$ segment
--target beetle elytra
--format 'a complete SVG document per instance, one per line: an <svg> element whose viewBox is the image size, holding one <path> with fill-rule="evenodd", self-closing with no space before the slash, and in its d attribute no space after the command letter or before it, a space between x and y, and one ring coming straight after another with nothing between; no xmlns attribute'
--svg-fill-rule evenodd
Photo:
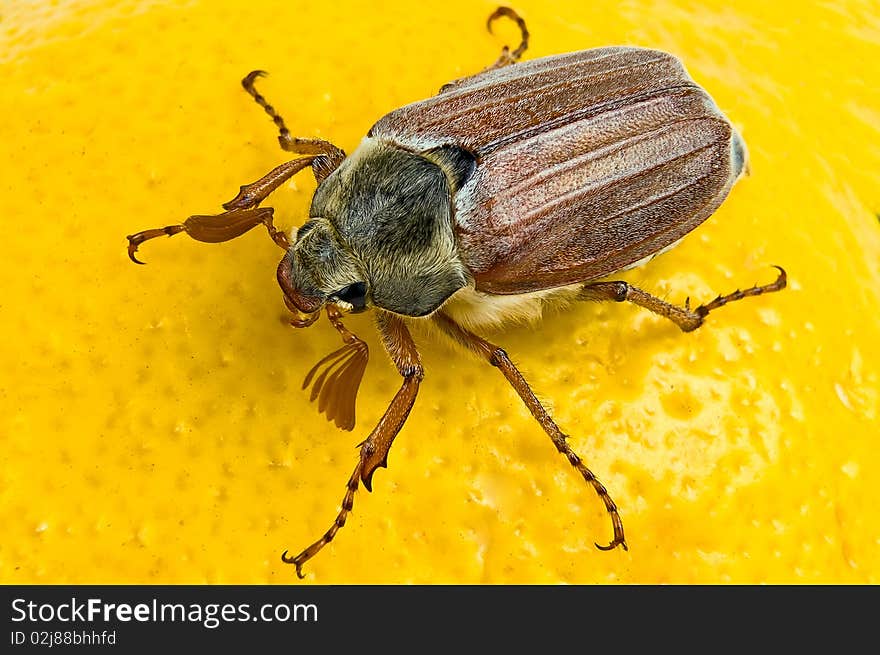
<svg viewBox="0 0 880 655"><path fill-rule="evenodd" d="M747 166L747 150L736 129L672 54L634 47L607 47L519 62L530 38L524 22L513 10L502 6L489 17L488 26L501 16L517 21L523 39L515 50L505 47L497 61L480 73L448 83L434 97L402 107L378 120L351 156L325 140L293 137L278 113L254 87L261 70L244 77L243 87L276 123L282 149L302 156L279 166L254 183L243 186L218 216L192 216L181 224L139 232L128 237L130 258L146 239L183 232L202 242L228 241L261 224L285 253L276 273L295 328L313 325L323 310L344 344L313 367L303 382L321 411L342 430L354 429L355 401L369 356L366 344L342 325L345 313L374 309L383 344L402 377L402 385L376 427L363 442L336 519L324 536L295 556L281 555L302 578L302 566L333 539L353 508L355 494L362 483L370 491L376 468L386 466L389 450L415 402L423 376L421 359L406 324L429 320L447 336L500 370L557 448L598 495L612 520L613 538L600 549L627 548L621 516L609 493L575 452L504 350L471 331L515 318L539 316L542 304L554 299L631 302L671 320L686 333L698 328L711 311L734 300L784 289L787 277L782 267L775 282L722 296L694 309L670 304L610 275L636 265L674 245L718 208ZM273 209L259 206L278 186L308 167L318 182L307 221L289 237L273 226Z"/></svg>

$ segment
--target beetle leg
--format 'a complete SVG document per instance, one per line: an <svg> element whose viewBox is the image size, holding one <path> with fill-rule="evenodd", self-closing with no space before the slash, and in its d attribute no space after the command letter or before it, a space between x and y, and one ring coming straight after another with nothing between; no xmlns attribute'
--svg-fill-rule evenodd
<svg viewBox="0 0 880 655"><path fill-rule="evenodd" d="M461 345L487 360L491 364L500 370L533 415L551 439L556 448L594 489L604 504L613 525L613 539L607 546L594 545L601 550L610 550L620 545L627 551L623 525L616 505L602 484L567 443L567 435L563 434L531 389L528 383L509 358L504 350L463 328L443 312L438 312L433 317L436 324L448 335Z"/></svg>
<svg viewBox="0 0 880 655"><path fill-rule="evenodd" d="M257 206L285 182L297 173L313 163L315 157L304 157L286 162L278 166L258 180L250 184L242 185L236 197L222 205L225 210L242 209L249 209Z"/></svg>
<svg viewBox="0 0 880 655"><path fill-rule="evenodd" d="M289 161L275 168L259 180L251 184L242 186L237 196L222 206L228 211L218 215L192 215L181 224L146 230L127 236L129 242L128 251L129 256L135 263L144 264L136 258L137 249L144 241L161 236L172 236L184 231L195 240L208 243L215 243L229 241L242 235L257 225L264 224L274 242L286 251L291 245L286 235L273 225L273 208L258 208L259 204L270 194L293 175L312 163L314 158L306 157Z"/></svg>
<svg viewBox="0 0 880 655"><path fill-rule="evenodd" d="M500 6L489 17L487 21L487 30L492 34L492 25L494 21L501 17L506 17L511 19L516 22L520 30L521 36L521 41L517 48L511 52L507 45L503 46L501 54L494 64L484 70L493 70L517 62L528 47L529 35L524 19L517 14L514 10L508 7Z"/></svg>
<svg viewBox="0 0 880 655"><path fill-rule="evenodd" d="M486 26L489 33L493 33L492 25L499 17L506 17L515 21L520 29L521 41L517 48L511 52L509 46L504 45L498 59L490 66L484 68L481 72L491 71L517 62L528 47L529 35L525 21L511 8L502 6L496 9L488 18ZM452 90L473 76L469 76L455 80L442 86L439 91L441 94Z"/></svg>
<svg viewBox="0 0 880 655"><path fill-rule="evenodd" d="M161 236L172 236L184 231L193 239L207 243L217 243L231 240L245 233L259 224L264 224L275 242L284 249L289 247L288 238L273 225L273 208L256 208L247 210L234 210L218 215L192 215L181 224L146 230L128 236L128 254L133 263L144 264L136 256L137 249L144 241Z"/></svg>
<svg viewBox="0 0 880 655"><path fill-rule="evenodd" d="M241 83L246 92L251 95L270 117L279 129L279 144L283 150L297 154L316 155L311 163L316 180L320 183L341 164L345 157L345 152L328 141L319 139L293 137L285 124L284 120L257 90L254 85L256 79L267 75L266 71L256 70L248 74Z"/></svg>
<svg viewBox="0 0 880 655"><path fill-rule="evenodd" d="M782 290L787 286L787 276L785 270L778 266L774 266L779 272L776 280L769 284L761 286L756 285L743 291L738 289L733 293L717 297L712 301L691 310L688 297L683 308L664 301L623 281L613 281L593 283L584 286L579 292L578 299L602 301L607 300L620 302L629 301L671 320L684 332L690 332L701 326L705 318L711 311L734 301L749 297Z"/></svg>
<svg viewBox="0 0 880 655"><path fill-rule="evenodd" d="M333 540L336 534L345 524L348 515L353 509L354 496L361 481L367 490L371 491L372 477L377 467L387 467L387 456L394 439L404 424L414 404L423 375L423 370L416 346L402 319L396 315L384 312L379 314L377 321L385 347L403 379L402 385L377 425L364 442L360 443L360 455L354 470L348 481L340 510L331 526L324 535L296 556L291 558L285 550L281 557L284 562L295 565L297 575L303 579L302 566Z"/></svg>

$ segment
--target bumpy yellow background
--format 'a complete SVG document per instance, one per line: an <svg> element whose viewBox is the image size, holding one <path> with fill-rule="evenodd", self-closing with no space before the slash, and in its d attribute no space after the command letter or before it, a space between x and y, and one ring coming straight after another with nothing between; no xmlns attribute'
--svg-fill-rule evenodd
<svg viewBox="0 0 880 655"><path fill-rule="evenodd" d="M274 275L280 252L260 229L228 245L205 245L180 237L149 242L141 250L145 268L127 261L125 234L218 210L239 188L285 160L271 123L239 86L239 78L256 67L271 71L261 88L298 135L326 137L351 152L373 121L396 106L431 95L445 82L485 67L517 32L509 23L490 36L483 25L494 3L451 0L435 4L239 0L183 3L90 0L50 3L6 0L0 13L0 205L3 209L0 362L0 583L293 583L295 571L278 559L282 550L298 551L330 526L356 455L355 446L375 423L399 384L366 314L347 320L372 350L354 433L339 432L319 415L299 386L314 361L339 345L325 320L306 331L289 328ZM372 493L358 492L354 513L334 544L305 567L310 580L325 583L880 582L878 363L880 359L880 8L876 2L642 2L521 0L516 4L534 34L527 58L609 44L637 44L676 52L742 131L751 151L751 171L718 213L669 254L621 277L676 302L708 300L718 293L773 280L775 263L790 271L787 291L723 308L691 335L633 306L578 305L533 327L517 326L487 335L508 349L620 506L631 550L601 553L591 543L610 538L610 525L595 495L558 454L497 371L418 331L427 373L417 405ZM302 222L314 185L306 172L271 199L281 226Z"/></svg>

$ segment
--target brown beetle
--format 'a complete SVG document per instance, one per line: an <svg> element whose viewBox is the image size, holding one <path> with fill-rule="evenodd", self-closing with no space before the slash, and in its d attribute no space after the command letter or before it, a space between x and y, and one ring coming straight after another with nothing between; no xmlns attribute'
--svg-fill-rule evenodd
<svg viewBox="0 0 880 655"><path fill-rule="evenodd" d="M297 328L314 324L323 308L345 344L311 369L304 382L320 411L344 430L355 427L355 399L368 359L367 345L343 326L342 314L374 308L385 348L404 380L381 420L360 447L360 455L334 523L322 537L295 557L282 556L302 576L302 565L329 543L344 524L361 481L369 491L375 469L386 465L389 449L413 406L423 375L419 354L406 326L410 319L430 320L447 335L499 369L567 460L597 492L612 519L613 538L603 551L626 545L621 517L606 489L567 444L565 437L502 349L474 334L471 329L516 318L538 318L543 304L552 300L629 301L666 317L687 333L699 327L709 312L731 301L783 289L787 278L782 268L775 282L726 295L693 309L672 305L622 281L598 281L668 249L713 213L745 170L747 154L742 139L706 92L690 78L679 60L668 53L632 47L600 48L516 63L526 49L529 36L523 19L504 6L489 16L488 27L502 15L518 22L523 40L512 52L505 46L499 59L484 72L445 85L438 96L397 109L379 120L351 156L324 140L292 138L282 119L253 86L261 71L253 71L241 83L279 127L281 148L304 156L285 163L240 191L219 216L192 216L183 223L128 236L130 258L145 239L184 232L203 242L229 241L261 223L286 253L278 268L278 279ZM307 221L291 241L273 226L273 209L258 207L280 184L310 166L318 182Z"/></svg>

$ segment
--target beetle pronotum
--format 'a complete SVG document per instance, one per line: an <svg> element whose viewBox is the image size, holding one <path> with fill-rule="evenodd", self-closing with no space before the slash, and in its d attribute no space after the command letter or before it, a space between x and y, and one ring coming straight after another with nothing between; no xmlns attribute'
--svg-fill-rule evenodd
<svg viewBox="0 0 880 655"><path fill-rule="evenodd" d="M375 470L387 464L388 451L414 404L424 372L406 323L428 319L450 338L500 370L559 450L602 500L613 524L613 538L599 549L627 548L621 516L609 493L577 455L504 350L478 336L471 330L513 318L539 317L542 304L552 300L629 301L669 319L685 332L698 328L711 311L734 300L784 289L787 277L782 267L775 282L722 296L694 309L673 305L608 275L636 265L673 245L716 210L745 169L747 153L741 137L706 92L690 78L678 58L663 52L631 47L605 47L517 63L529 43L525 22L511 9L502 6L488 18L488 27L501 16L516 20L523 39L514 51L505 46L498 60L482 72L445 85L437 96L399 108L379 120L351 156L325 140L292 137L280 115L253 86L261 71L249 73L241 84L277 125L282 149L301 155L242 188L218 216L191 216L184 223L128 235L130 258L146 239L183 232L202 242L228 241L263 223L274 242L286 251L276 273L295 327L309 327L324 311L344 345L317 363L304 379L319 410L343 430L354 428L356 395L368 360L367 345L342 325L344 313L375 309L382 342L404 381L381 419L363 443L338 514L327 533L296 556L281 555L302 578L302 566L332 540L345 522L361 482L370 491ZM295 173L310 167L318 183L307 222L289 238L273 226L273 210L259 205Z"/></svg>

